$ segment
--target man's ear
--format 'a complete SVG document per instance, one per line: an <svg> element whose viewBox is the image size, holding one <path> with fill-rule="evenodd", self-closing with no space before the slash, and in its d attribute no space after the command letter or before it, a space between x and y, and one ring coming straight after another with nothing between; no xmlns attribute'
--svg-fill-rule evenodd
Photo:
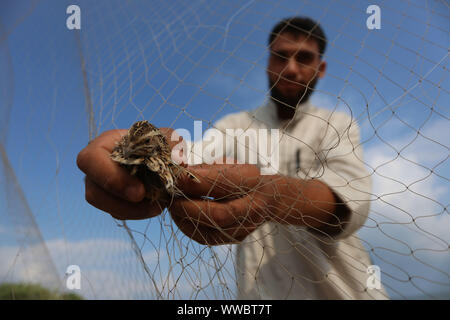
<svg viewBox="0 0 450 320"><path fill-rule="evenodd" d="M323 78L324 77L326 72L327 64L325 60L322 60L319 65L318 70L318 74L319 78Z"/></svg>

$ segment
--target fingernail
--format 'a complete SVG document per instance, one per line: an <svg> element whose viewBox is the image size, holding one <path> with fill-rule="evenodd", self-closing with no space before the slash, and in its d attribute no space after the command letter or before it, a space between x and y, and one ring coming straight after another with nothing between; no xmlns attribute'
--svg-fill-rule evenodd
<svg viewBox="0 0 450 320"><path fill-rule="evenodd" d="M142 186L138 184L139 185L131 185L126 188L125 194L128 200L134 202L136 202L141 201L144 195L144 191Z"/></svg>

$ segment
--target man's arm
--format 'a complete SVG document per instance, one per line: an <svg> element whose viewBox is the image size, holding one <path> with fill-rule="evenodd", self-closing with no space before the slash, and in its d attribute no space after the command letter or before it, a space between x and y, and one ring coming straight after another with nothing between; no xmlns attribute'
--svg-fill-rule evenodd
<svg viewBox="0 0 450 320"><path fill-rule="evenodd" d="M238 243L262 224L269 221L281 223L308 227L313 230L328 234L341 230L341 224L345 218L345 211L339 209L340 205L330 188L322 182L317 180L306 180L278 175L260 175L259 169L255 166L247 164L228 165L224 164L213 164L188 167L190 171L200 179L201 183L196 183L187 179L182 182L180 187L188 197L175 199L169 209L175 222L186 235L203 244L215 244Z"/></svg>
<svg viewBox="0 0 450 320"><path fill-rule="evenodd" d="M317 231L329 235L333 235L341 231L350 214L348 208L342 203L337 195L323 182L315 179L305 180L297 178L276 175L265 178L273 181L273 196L276 209L271 219L280 223L309 227L311 231Z"/></svg>

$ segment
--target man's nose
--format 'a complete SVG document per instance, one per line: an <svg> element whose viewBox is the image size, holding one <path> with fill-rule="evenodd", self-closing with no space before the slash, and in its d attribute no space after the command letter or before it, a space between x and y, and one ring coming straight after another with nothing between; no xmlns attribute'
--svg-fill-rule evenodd
<svg viewBox="0 0 450 320"><path fill-rule="evenodd" d="M294 57L290 57L287 61L287 62L284 69L282 73L283 77L290 79L301 80L297 78L300 78L300 67Z"/></svg>

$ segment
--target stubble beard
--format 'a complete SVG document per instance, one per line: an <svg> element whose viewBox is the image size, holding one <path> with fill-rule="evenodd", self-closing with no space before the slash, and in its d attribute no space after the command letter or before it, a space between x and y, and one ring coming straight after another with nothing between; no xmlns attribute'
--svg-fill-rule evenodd
<svg viewBox="0 0 450 320"><path fill-rule="evenodd" d="M304 87L303 90L299 90L294 96L289 97L282 94L274 85L269 78L269 82L272 102L273 101L277 106L279 118L291 118L294 116L297 106L307 101L310 97L316 86L318 79L314 78L309 84L310 85Z"/></svg>

